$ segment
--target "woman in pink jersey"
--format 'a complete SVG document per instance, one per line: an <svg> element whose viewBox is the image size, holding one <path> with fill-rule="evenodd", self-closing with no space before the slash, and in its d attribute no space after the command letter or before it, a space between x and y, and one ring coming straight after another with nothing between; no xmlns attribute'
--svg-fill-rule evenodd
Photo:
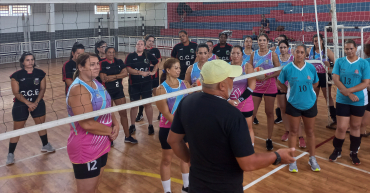
<svg viewBox="0 0 370 193"><path fill-rule="evenodd" d="M106 164L111 142L116 139L118 135L119 125L112 112L111 113L75 122L70 124L71 133L68 139L67 152L72 163L77 184L77 192L93 192L97 191L99 182ZM82 53L77 60L77 69L73 77L74 80L69 88L66 99L67 105L68 115L71 116L83 114L102 109L111 107L111 99L108 93L102 85L95 79L99 74L100 69L98 57L94 54Z"/></svg>
<svg viewBox="0 0 370 193"><path fill-rule="evenodd" d="M233 105L237 107L242 113L246 119L252 142L254 146L254 132L252 126L253 119L252 118L253 114L254 106L251 93L252 94L256 84L256 78L249 78L241 80L233 82L233 89L228 102ZM248 74L254 72L253 67L250 63L243 62L243 47L237 45L232 48L231 55L231 60L230 65L237 65L242 66L243 71L243 75Z"/></svg>
<svg viewBox="0 0 370 193"><path fill-rule="evenodd" d="M160 172L163 188L165 193L171 192L171 162L173 155L173 151L167 141L168 136L175 112L179 103L187 94L161 100L156 102L156 106L162 114L160 121L159 139L161 144L162 150L162 159L160 165ZM179 60L174 58L169 58L164 64L163 69L164 69L160 79L161 84L157 90L157 96L190 88L189 82L178 79L180 75L181 69ZM183 181L184 184L182 188L182 192L188 192L189 180L189 165L182 161L180 162ZM185 137L184 140L187 142Z"/></svg>
<svg viewBox="0 0 370 193"><path fill-rule="evenodd" d="M256 83L256 87L252 94L253 95L254 109L253 116L254 118L257 114L258 109L263 97L265 102L265 111L267 118L267 123L268 133L266 143L266 147L269 151L273 149L273 144L271 139L273 131L274 123L274 104L277 92L276 80L275 78L279 75L280 71L276 71L274 72L265 74L264 79L257 79ZM267 34L260 34L258 37L258 41L259 49L252 53L250 59L250 64L253 64L253 68L263 70L265 70L280 66L279 58L276 53L269 50L268 45L269 40Z"/></svg>

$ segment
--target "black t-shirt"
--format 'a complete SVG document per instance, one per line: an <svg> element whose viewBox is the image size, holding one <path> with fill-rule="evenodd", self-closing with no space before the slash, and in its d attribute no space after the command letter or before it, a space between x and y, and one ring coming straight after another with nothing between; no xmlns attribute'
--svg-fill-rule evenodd
<svg viewBox="0 0 370 193"><path fill-rule="evenodd" d="M189 66L193 64L196 58L196 54L197 44L193 42L189 42L189 45L185 47L183 43L176 44L173 49L170 56L176 58L180 60L181 71L179 79L184 80L185 78L186 71Z"/></svg>
<svg viewBox="0 0 370 193"><path fill-rule="evenodd" d="M231 105L225 100L210 94L201 92L191 94L184 98L180 103L175 114L171 129L174 133L185 134L188 140L191 155L190 182L191 189L197 192L243 192L243 171L237 162L236 157L244 157L254 154L254 149L252 145L247 124L245 118L239 110Z"/></svg>
<svg viewBox="0 0 370 193"><path fill-rule="evenodd" d="M63 66L62 72L63 76L63 82L65 82L65 93L67 94L69 88L64 80L69 79L73 80L73 76L75 71L76 71L77 66L75 61L71 60L70 60L66 62L65 62Z"/></svg>
<svg viewBox="0 0 370 193"><path fill-rule="evenodd" d="M152 48L149 50L145 50L150 54L151 54L159 60L161 57L161 56L160 52L158 48ZM152 76L152 79L158 79L159 77L159 68L157 68L157 70L156 74ZM150 71L152 71L154 67L155 66L151 66L150 69Z"/></svg>
<svg viewBox="0 0 370 193"><path fill-rule="evenodd" d="M40 90L40 85L46 74L43 70L35 68L34 68L32 73L29 74L26 70L22 69L22 70L17 71L10 76L11 80L13 77L19 84L19 93L23 95L27 100L31 102L35 102L39 94ZM16 98L15 97L15 102L19 102L20 101Z"/></svg>
<svg viewBox="0 0 370 193"><path fill-rule="evenodd" d="M106 59L101 61L100 64L100 73L104 73L109 76L110 75L117 75L121 73L122 69L123 69L126 67L124 63L121 59L117 59L115 58L112 63L108 60ZM123 79L117 79L116 81L106 82L104 84L105 88L109 91L111 91L115 89L123 89L122 80Z"/></svg>
<svg viewBox="0 0 370 193"><path fill-rule="evenodd" d="M126 66L136 70L142 71L146 72L150 70L150 64L157 65L158 61L154 56L145 52L140 56L135 52L129 54L126 58L125 62ZM151 83L151 76L144 77L140 75L135 75L129 74L129 84L132 85L136 85L140 83Z"/></svg>
<svg viewBox="0 0 370 193"><path fill-rule="evenodd" d="M220 46L220 44L216 44L213 49L213 54L217 55L219 58L219 59L223 60L227 62L230 62L230 58L232 47L232 45L228 44L227 44L224 46Z"/></svg>

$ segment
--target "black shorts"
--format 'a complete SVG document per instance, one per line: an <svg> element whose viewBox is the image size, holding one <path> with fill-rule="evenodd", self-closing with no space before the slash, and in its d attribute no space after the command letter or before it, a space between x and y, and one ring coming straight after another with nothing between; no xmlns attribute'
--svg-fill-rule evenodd
<svg viewBox="0 0 370 193"><path fill-rule="evenodd" d="M46 114L46 110L45 103L43 99L41 99L37 107L34 111L30 112L28 111L28 107L25 103L18 101L14 102L12 110L12 113L13 121L26 121L28 118L30 113L33 119L34 118L45 116L44 115Z"/></svg>
<svg viewBox="0 0 370 193"><path fill-rule="evenodd" d="M298 117L303 116L308 118L312 118L317 116L318 112L317 107L317 100L315 103L310 109L306 110L300 110L291 105L289 102L287 102L286 107L286 114L290 115L294 117Z"/></svg>
<svg viewBox="0 0 370 193"><path fill-rule="evenodd" d="M337 116L339 116L350 117L351 115L359 117L361 117L363 116L365 111L367 107L368 106L356 106L345 104L343 104L336 102L336 112Z"/></svg>
<svg viewBox="0 0 370 193"><path fill-rule="evenodd" d="M87 163L81 164L73 164L73 168L76 180L77 179L86 179L96 177L100 175L101 169L102 167L106 166L108 155L108 153L105 154L97 159Z"/></svg>
<svg viewBox="0 0 370 193"><path fill-rule="evenodd" d="M326 78L326 73L316 73L318 74L319 82L318 86L317 87L319 88L324 87L325 89L326 85L326 81L327 83ZM328 74L330 80L331 77L331 76L332 75ZM331 84L328 84L328 87L331 87Z"/></svg>
<svg viewBox="0 0 370 193"><path fill-rule="evenodd" d="M152 97L152 82L143 82L145 83L141 83L129 85L129 89L130 99L131 101L135 101L140 100L140 96L143 100L144 99Z"/></svg>
<svg viewBox="0 0 370 193"><path fill-rule="evenodd" d="M370 111L370 91L368 91L368 103L366 107L366 111Z"/></svg>
<svg viewBox="0 0 370 193"><path fill-rule="evenodd" d="M169 134L170 128L166 128L160 127L159 134L159 140L161 144L162 149L172 149L170 145L167 143L167 139ZM185 135L184 140L187 143L188 142L186 137Z"/></svg>
<svg viewBox="0 0 370 193"><path fill-rule="evenodd" d="M253 92L252 95L253 96L261 98L264 96L267 96L276 97L277 94L269 94L257 93Z"/></svg>
<svg viewBox="0 0 370 193"><path fill-rule="evenodd" d="M117 87L119 88L107 89L107 90L109 94L110 95L112 100L120 99L125 97L125 95L122 86L121 88Z"/></svg>
<svg viewBox="0 0 370 193"><path fill-rule="evenodd" d="M279 89L277 95L286 95L288 93L283 92L282 93Z"/></svg>
<svg viewBox="0 0 370 193"><path fill-rule="evenodd" d="M254 116L253 115L253 111L248 111L250 112L242 112L242 113L246 119L247 118Z"/></svg>

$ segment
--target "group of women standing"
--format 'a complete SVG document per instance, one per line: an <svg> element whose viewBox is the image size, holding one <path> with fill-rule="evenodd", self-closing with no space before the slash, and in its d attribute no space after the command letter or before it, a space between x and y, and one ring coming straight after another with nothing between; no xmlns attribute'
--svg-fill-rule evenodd
<svg viewBox="0 0 370 193"><path fill-rule="evenodd" d="M265 111L267 119L267 135L266 146L267 150L273 150L272 138L274 123L274 105L276 96L280 113L286 131L282 137L283 142L289 140L289 147L295 147L298 135L300 147L306 147L302 134L303 128L306 134L310 157L308 163L313 171L321 171L315 157L315 138L314 129L317 112L317 98L321 89L325 98L330 103L330 114L333 122L337 122L337 128L333 142L334 150L328 160L335 161L340 158L346 131L350 128L350 158L354 164L360 164L358 153L364 128L369 124L370 112L368 92L370 75L369 62L356 56L357 47L355 41L347 40L344 46L346 56L335 61L333 53L328 49L327 54L323 45L318 43L324 41L321 35L313 37L314 45L310 50L303 44L291 48L285 36L280 36L278 46L271 51L268 47L269 37L262 33L258 38L258 50L252 51L252 37L246 37L244 43L245 47L237 46L232 47L230 65L240 65L244 75L281 66L285 66L282 70L234 82L233 88L228 102L240 110L245 117L254 145L253 121L263 98L265 102ZM213 41L197 45L195 63L187 68L184 80L179 79L181 72L181 61L173 57L165 61L162 74L159 80L158 62L161 58L158 49L153 48L154 36L149 35L143 40L137 41L135 52L128 54L124 62L116 57L116 49L108 46L105 41L96 42L95 54L86 53L83 45L77 42L73 45L70 58L62 67L68 115L72 116L90 112L126 103L122 79L129 76L129 89L130 101L148 98L153 95L161 95L185 89L199 85L200 72L205 62L219 58L212 53ZM113 113L109 113L89 119L71 123L67 148L77 182L78 192L95 191L107 161L109 151L119 132L119 124ZM23 128L30 113L36 124L45 123L45 104L43 97L46 89L45 72L35 67L35 57L30 53L24 53L20 60L21 69L10 76L13 93L15 97L13 108L14 129ZM159 139L163 150L160 171L162 183L165 192L171 192L171 163L173 152L167 141L169 131L177 106L186 94L155 102L162 115L160 121ZM308 63L304 59L317 60L321 54L323 57L322 62L328 67L335 62L333 70L333 80L337 87L336 110L330 92L326 96L326 71L321 63ZM125 135L125 142L138 143L132 136L135 131L135 118L137 114L137 108L130 108L131 126L129 126L126 109L118 112ZM184 184L181 192L188 192L189 180L189 165L181 161L181 170ZM154 135L153 118L152 104L144 104L144 108L149 122L148 135ZM19 137L10 139L9 150L6 165L15 163L14 153ZM40 131L39 134L43 145L41 151L51 152L55 151L48 141L46 131ZM289 172L298 172L297 162L289 165Z"/></svg>

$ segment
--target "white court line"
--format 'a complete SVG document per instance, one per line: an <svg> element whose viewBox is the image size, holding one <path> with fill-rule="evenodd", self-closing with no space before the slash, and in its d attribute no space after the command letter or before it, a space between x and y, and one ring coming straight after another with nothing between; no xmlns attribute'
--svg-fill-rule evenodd
<svg viewBox="0 0 370 193"><path fill-rule="evenodd" d="M362 173L370 174L370 172L366 170L360 169L356 167L342 163L336 161L331 163L335 163L343 166L346 167L359 171L364 172ZM322 157L317 155L315 155L315 157L323 160L329 161L329 159L327 158ZM290 148L287 146L279 143L273 142L273 144L276 144L283 147ZM255 136L255 138L262 140L266 141L265 140L265 139ZM304 152L306 151L302 151L298 149L295 149L297 150L295 151Z"/></svg>
<svg viewBox="0 0 370 193"><path fill-rule="evenodd" d="M273 170L269 172L257 179L247 185L243 187L243 191L249 188L266 178L275 173L283 168L289 164L284 164L282 165L281 165ZM296 157L295 159L297 160L305 155L309 154L307 152L303 152L303 153Z"/></svg>
<svg viewBox="0 0 370 193"><path fill-rule="evenodd" d="M14 164L19 162L23 162L22 161L30 159L36 157L41 156L39 155L50 154L48 153L43 153L39 154L25 158L21 159L17 161L16 160ZM64 149L68 146L66 146L56 149L56 151L59 150ZM148 124L148 122L145 123L137 125L135 126L140 126ZM5 166L7 165L0 165L0 168ZM153 123L156 122L158 122L158 120L154 120L156 121L153 121ZM120 130L119 132L123 132L123 129L122 131Z"/></svg>

